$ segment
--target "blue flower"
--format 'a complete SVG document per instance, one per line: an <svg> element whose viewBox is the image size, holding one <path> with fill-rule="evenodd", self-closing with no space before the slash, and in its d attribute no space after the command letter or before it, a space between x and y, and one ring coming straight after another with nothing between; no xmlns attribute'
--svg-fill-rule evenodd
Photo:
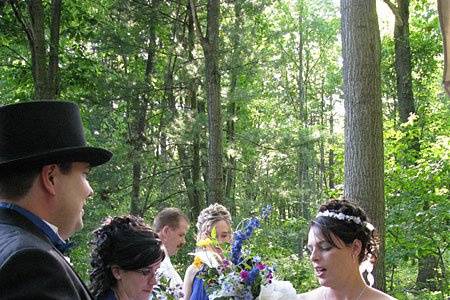
<svg viewBox="0 0 450 300"><path fill-rule="evenodd" d="M272 210L272 206L270 205L268 205L262 209L261 216L263 219L267 219Z"/></svg>
<svg viewBox="0 0 450 300"><path fill-rule="evenodd" d="M251 271L248 274L248 276L246 280L246 284L248 285L252 285L258 275L260 271L257 267L253 267Z"/></svg>

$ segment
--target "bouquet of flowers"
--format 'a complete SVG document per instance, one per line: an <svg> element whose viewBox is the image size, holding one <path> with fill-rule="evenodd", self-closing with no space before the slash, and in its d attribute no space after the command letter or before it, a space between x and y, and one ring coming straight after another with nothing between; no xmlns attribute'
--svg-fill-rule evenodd
<svg viewBox="0 0 450 300"><path fill-rule="evenodd" d="M243 229L235 231L233 243L230 250L222 249L224 255L223 259L209 251L197 252L194 261L194 265L201 270L198 276L204 280L206 292L210 300L217 299L250 300L259 298L260 300L269 299L291 299L275 297L275 292L281 289L275 288L274 283L278 286L280 282L273 279L274 275L274 268L264 263L260 256L252 254L249 250L245 250L244 242L249 240L253 234L255 230L261 226L261 220L266 220L271 211L271 207L268 206L263 209L260 217L255 217L248 219L243 222ZM197 244L200 247L212 246L215 247L223 247L217 242L214 229L210 237L212 238L201 241ZM296 292L290 284L293 295L296 296Z"/></svg>
<svg viewBox="0 0 450 300"><path fill-rule="evenodd" d="M154 288L152 292L152 296L151 299L166 300L176 300L183 299L184 295L182 291L182 287L181 284L177 284L171 287L170 280L162 274L160 274L157 279L158 283Z"/></svg>

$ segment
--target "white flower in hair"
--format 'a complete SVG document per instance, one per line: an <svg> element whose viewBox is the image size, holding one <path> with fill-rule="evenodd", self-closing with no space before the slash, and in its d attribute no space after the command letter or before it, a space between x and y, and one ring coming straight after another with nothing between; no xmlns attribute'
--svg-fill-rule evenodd
<svg viewBox="0 0 450 300"><path fill-rule="evenodd" d="M347 215L343 213L338 213L326 210L327 211L319 212L316 216L316 218L321 217L328 217L340 220L347 221L351 221L357 224L361 225L362 223L360 217L350 216L352 215Z"/></svg>
<svg viewBox="0 0 450 300"><path fill-rule="evenodd" d="M369 222L364 222L364 226L371 232L375 230L375 227Z"/></svg>

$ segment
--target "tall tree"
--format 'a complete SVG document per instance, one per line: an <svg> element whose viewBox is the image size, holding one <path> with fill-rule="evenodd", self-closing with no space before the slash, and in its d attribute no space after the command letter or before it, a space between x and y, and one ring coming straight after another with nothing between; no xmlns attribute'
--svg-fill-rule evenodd
<svg viewBox="0 0 450 300"><path fill-rule="evenodd" d="M300 122L298 139L299 141L297 152L297 180L299 195L299 208L300 216L308 220L307 208L309 205L310 184L311 180L309 174L311 150L311 141L308 141L308 112L307 99L305 93L304 62L304 22L305 6L304 1L298 1L298 36L299 36L297 48L298 65L297 84L297 98L299 110L298 114L298 118ZM299 238L299 255L302 255L305 241L300 235Z"/></svg>
<svg viewBox="0 0 450 300"><path fill-rule="evenodd" d="M193 121L191 123L191 129L189 133L190 143L179 143L177 147L180 159L183 165L187 165L183 169L182 173L183 181L186 187L190 211L190 218L194 220L197 218L201 210L204 197L201 190L201 172L200 149L200 138L199 113L197 91L198 87L196 75L187 70L185 71L187 84L186 89L186 101L191 110L190 114ZM194 55L195 37L194 21L191 13L192 12L189 1L185 6L187 19L185 23L187 34L183 35L185 47L187 51L187 64L190 66L195 66L196 62Z"/></svg>
<svg viewBox="0 0 450 300"><path fill-rule="evenodd" d="M416 113L413 94L412 79L412 59L410 46L409 21L409 12L410 0L396 0L396 4L388 0L385 0L395 16L394 38L396 82L397 90L397 99L399 115L399 122L404 123L408 121L409 116ZM432 254L425 257L419 257L418 264L418 273L416 282L418 286L422 286L430 284L436 276L436 271L438 267L438 258ZM406 156L411 159L400 163L407 164L414 164L419 155L420 149L420 145L418 136L412 133L412 137L407 140L408 150L411 154ZM410 126L402 128L403 130L410 131L415 129ZM428 210L430 207L424 207L423 210ZM410 136L406 135L407 139Z"/></svg>
<svg viewBox="0 0 450 300"><path fill-rule="evenodd" d="M382 112L380 68L380 38L375 0L359 1L341 0L341 26L344 79L345 115L345 156L344 171L345 175L344 194L345 198L356 201L363 207L378 230L380 235L380 251L375 271L376 287L385 290L384 249L384 229L385 211L384 204Z"/></svg>
<svg viewBox="0 0 450 300"><path fill-rule="evenodd" d="M236 150L236 124L237 114L239 110L238 102L239 92L238 79L242 68L240 62L242 60L241 39L243 18L242 1L234 1L234 27L231 35L232 45L232 49L230 83L230 96L227 105L226 141L228 149ZM227 162L225 170L225 197L231 214L235 216L235 201L234 192L236 173L236 166L237 164L235 151L231 151L227 156Z"/></svg>
<svg viewBox="0 0 450 300"><path fill-rule="evenodd" d="M60 25L62 4L62 0L51 0L51 8L50 18L46 14L42 0L33 0L25 2L9 0L11 6L17 21L21 26L26 36L31 54L31 62L34 85L34 99L56 99L59 94L59 78L58 74L59 66L59 53ZM46 28L45 24L48 17L50 20L49 32L50 31L49 41L46 40L45 32ZM26 5L28 12L27 17L23 11L23 5Z"/></svg>
<svg viewBox="0 0 450 300"><path fill-rule="evenodd" d="M444 85L448 95L450 96L450 49L450 2L443 0L438 0L438 7L439 17L441 28L443 40L444 52L444 70L443 79Z"/></svg>
<svg viewBox="0 0 450 300"><path fill-rule="evenodd" d="M156 19L157 11L160 1L158 0L152 2L150 9L150 15L153 17L149 19L148 33L146 32L148 37L147 48L147 55L145 63L145 71L143 75L143 80L144 88L142 93L136 93L129 101L129 116L131 120L129 132L130 154L130 159L132 159L132 186L130 208L130 213L136 215L143 216L146 209L141 196L141 187L144 161L143 154L145 151L146 140L145 133L147 126L147 117L152 90L152 86L151 82L155 71L155 59L157 47L156 39L157 17Z"/></svg>
<svg viewBox="0 0 450 300"><path fill-rule="evenodd" d="M219 31L220 9L220 0L208 0L207 9L207 21L206 36L203 35L201 25L197 16L196 8L193 0L190 0L193 18L194 18L198 35L205 57L205 78L208 108L208 173L208 203L223 203L223 164L222 117L220 93L219 51Z"/></svg>
<svg viewBox="0 0 450 300"><path fill-rule="evenodd" d="M407 122L410 115L415 113L415 109L412 84L412 65L409 32L409 0L396 0L396 4L388 0L385 1L391 9L395 16L394 38L395 48L395 64L397 87L397 96L399 116L400 123L404 123Z"/></svg>

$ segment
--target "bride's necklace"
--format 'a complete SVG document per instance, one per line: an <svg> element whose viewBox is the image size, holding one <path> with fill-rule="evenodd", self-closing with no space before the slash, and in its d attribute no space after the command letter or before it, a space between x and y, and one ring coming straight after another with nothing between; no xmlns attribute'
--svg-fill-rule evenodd
<svg viewBox="0 0 450 300"><path fill-rule="evenodd" d="M360 300L361 297L365 291L367 287L367 285L365 284L357 298L354 300ZM328 294L326 290L323 291L324 297L323 297L325 300L328 299Z"/></svg>

